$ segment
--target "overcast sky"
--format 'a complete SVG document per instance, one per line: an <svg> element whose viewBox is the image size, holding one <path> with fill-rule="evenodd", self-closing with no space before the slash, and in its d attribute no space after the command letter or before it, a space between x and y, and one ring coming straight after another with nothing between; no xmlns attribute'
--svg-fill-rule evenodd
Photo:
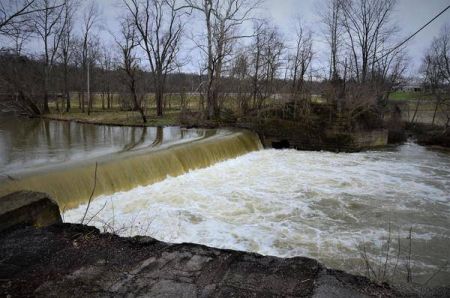
<svg viewBox="0 0 450 298"><path fill-rule="evenodd" d="M260 13L271 18L284 35L284 40L288 41L291 37L294 31L293 25L293 19L300 17L303 24L311 29L314 33L316 59L321 61L322 63L326 61L326 47L322 40L321 33L321 24L318 15L321 0L264 0ZM415 31L448 5L450 4L450 0L398 0L398 4L394 13L394 16L401 30L401 34L406 37ZM410 72L415 72L419 65L424 52L431 42L433 37L437 35L445 23L450 23L450 10L449 10L416 36L408 45L408 53L411 60ZM119 17L124 11L117 6L122 0L93 0L97 2L102 13L102 27L112 32L117 31ZM185 40L184 45L184 53L190 62L185 66L184 71L197 71L198 65L198 55L193 49L189 42ZM195 31L195 26L199 26L200 21L197 15L193 15L189 21L186 29L187 33ZM108 33L102 32L101 36L111 40Z"/></svg>
<svg viewBox="0 0 450 298"><path fill-rule="evenodd" d="M321 26L318 12L320 9L320 0L265 0L262 9L264 14L272 18L274 22L284 34L284 39L289 40L291 34L295 31L292 27L294 17L301 17L302 23L310 28L314 32L316 52L324 52L325 46L321 40ZM397 7L394 16L401 30L401 34L407 36L415 31L448 5L450 4L450 0L398 0ZM420 63L421 58L424 52L431 42L433 37L437 35L445 23L450 23L450 10L443 15L418 34L408 45L408 51L412 64L410 70L414 72ZM118 0L97 0L103 9L104 19L108 28L114 28L120 10L113 4ZM186 70L195 70L196 65L187 65ZM316 57L319 59L324 60L324 57ZM185 52L192 52L190 48ZM191 61L196 60L191 57Z"/></svg>

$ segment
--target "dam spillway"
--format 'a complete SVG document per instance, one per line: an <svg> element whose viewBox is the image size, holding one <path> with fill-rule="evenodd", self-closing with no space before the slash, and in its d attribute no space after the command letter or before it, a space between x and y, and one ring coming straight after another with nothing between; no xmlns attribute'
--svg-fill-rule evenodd
<svg viewBox="0 0 450 298"><path fill-rule="evenodd" d="M364 275L361 248L365 249L369 260L376 265L382 255L386 255L386 242L391 239L389 263L385 263L396 281L404 280L407 262L411 259L415 281L424 283L434 276L429 285L449 285L450 270L448 266L450 238L450 154L419 146L413 143L368 152L352 153L309 152L292 150L258 150L261 145L256 135L246 131L187 129L176 127L154 128L113 127L31 119L13 119L4 123L0 117L0 194L22 188L49 192L58 200L65 222L80 223L86 211L86 224L96 226L102 231L126 236L145 235L167 242L191 242L216 247L255 252L283 257L306 256L316 258L329 267ZM93 187L95 163L98 163L97 186L89 209L86 204ZM408 243L412 243L412 255L408 253Z"/></svg>
<svg viewBox="0 0 450 298"><path fill-rule="evenodd" d="M125 144L121 144L114 152L104 151L104 154L94 154L90 151L84 151L85 156L74 160L51 162L35 167L17 166L11 170L7 163L3 161L5 165L1 172L0 189L0 196L19 190L28 190L48 193L57 201L61 209L67 210L87 201L91 195L94 187L94 179L96 184L93 197L111 194L132 189L138 186L148 185L162 180L169 176L177 176L192 170L207 167L221 161L239 156L263 148L257 135L248 131L216 130L183 130L175 127L175 137L172 129L154 128L154 132L146 143L142 133L130 134ZM48 128L49 122L43 126L43 136L50 131L53 135L52 141L61 124L54 124L57 128ZM96 138L109 137L107 133ZM94 178L96 163L97 167L96 180ZM61 150L55 149L54 156ZM42 129L37 128L37 136ZM47 151L52 146L47 143ZM53 156L48 152L45 156ZM32 160L31 165L36 162Z"/></svg>
<svg viewBox="0 0 450 298"><path fill-rule="evenodd" d="M414 281L423 284L434 276L428 285L450 285L450 267L446 266L450 256L450 155L445 152L429 150L412 142L396 148L356 153L340 153L269 149L256 151L201 169L132 190L99 197L91 204L86 217L90 225L94 225L102 231L126 236L145 235L170 243L196 243L214 247L252 252L279 257L307 256L319 260L330 268L337 268L357 274L365 274L365 265L361 255L363 248L375 271L386 266L389 275L396 282L404 282L409 257L413 267ZM65 222L79 223L87 208L85 204L64 213ZM388 247L390 251L387 264L385 259Z"/></svg>

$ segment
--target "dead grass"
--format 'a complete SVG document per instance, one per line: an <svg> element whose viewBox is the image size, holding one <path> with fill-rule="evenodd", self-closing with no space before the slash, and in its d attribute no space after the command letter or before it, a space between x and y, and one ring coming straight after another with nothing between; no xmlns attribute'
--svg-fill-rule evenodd
<svg viewBox="0 0 450 298"><path fill-rule="evenodd" d="M179 118L180 111L170 110L165 111L165 115L162 117L147 115L147 123L144 124L140 115L137 111L102 110L94 110L90 115L76 111L66 113L61 111L60 113L53 111L48 114L44 115L44 118L57 120L72 121L87 123L110 125L131 126L173 126L180 125Z"/></svg>

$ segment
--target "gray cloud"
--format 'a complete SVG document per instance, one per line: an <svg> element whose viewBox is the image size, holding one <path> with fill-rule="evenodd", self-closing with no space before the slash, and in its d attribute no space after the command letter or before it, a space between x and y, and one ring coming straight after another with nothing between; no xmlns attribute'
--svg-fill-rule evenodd
<svg viewBox="0 0 450 298"><path fill-rule="evenodd" d="M305 0L265 0L261 8L260 13L265 16L271 18L283 34L286 41L289 41L294 31L293 27L295 18L300 17L303 24L311 29L314 33L315 49L316 53L323 53L315 55L317 59L323 63L326 59L326 47L322 39L320 18L317 16L323 1ZM400 29L400 34L405 37L412 33L424 24L445 7L450 4L450 0L398 0L398 5L394 13L394 17ZM445 23L450 23L450 11L448 11L416 36L413 40L408 43L408 53L411 60L411 64L410 71L416 71L421 62L422 56L434 37L437 35ZM124 10L120 6L121 0L96 0L102 13L102 28L103 32L99 34L106 43L112 44L112 38L108 32L117 32L119 23L120 16L124 14ZM198 59L201 55L193 49L193 43L186 39L184 43L184 53L190 63L185 66L184 71L196 71L198 67ZM187 33L198 31L202 20L195 20L192 15L187 27ZM39 48L35 41L30 42L29 51L33 52L34 49Z"/></svg>

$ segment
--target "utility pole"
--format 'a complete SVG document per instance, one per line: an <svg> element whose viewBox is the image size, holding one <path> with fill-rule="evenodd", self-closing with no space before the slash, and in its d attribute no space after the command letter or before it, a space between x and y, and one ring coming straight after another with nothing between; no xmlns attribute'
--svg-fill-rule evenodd
<svg viewBox="0 0 450 298"><path fill-rule="evenodd" d="M87 53L87 90L88 108L88 115L90 115L91 106L90 89L90 64L88 50Z"/></svg>

